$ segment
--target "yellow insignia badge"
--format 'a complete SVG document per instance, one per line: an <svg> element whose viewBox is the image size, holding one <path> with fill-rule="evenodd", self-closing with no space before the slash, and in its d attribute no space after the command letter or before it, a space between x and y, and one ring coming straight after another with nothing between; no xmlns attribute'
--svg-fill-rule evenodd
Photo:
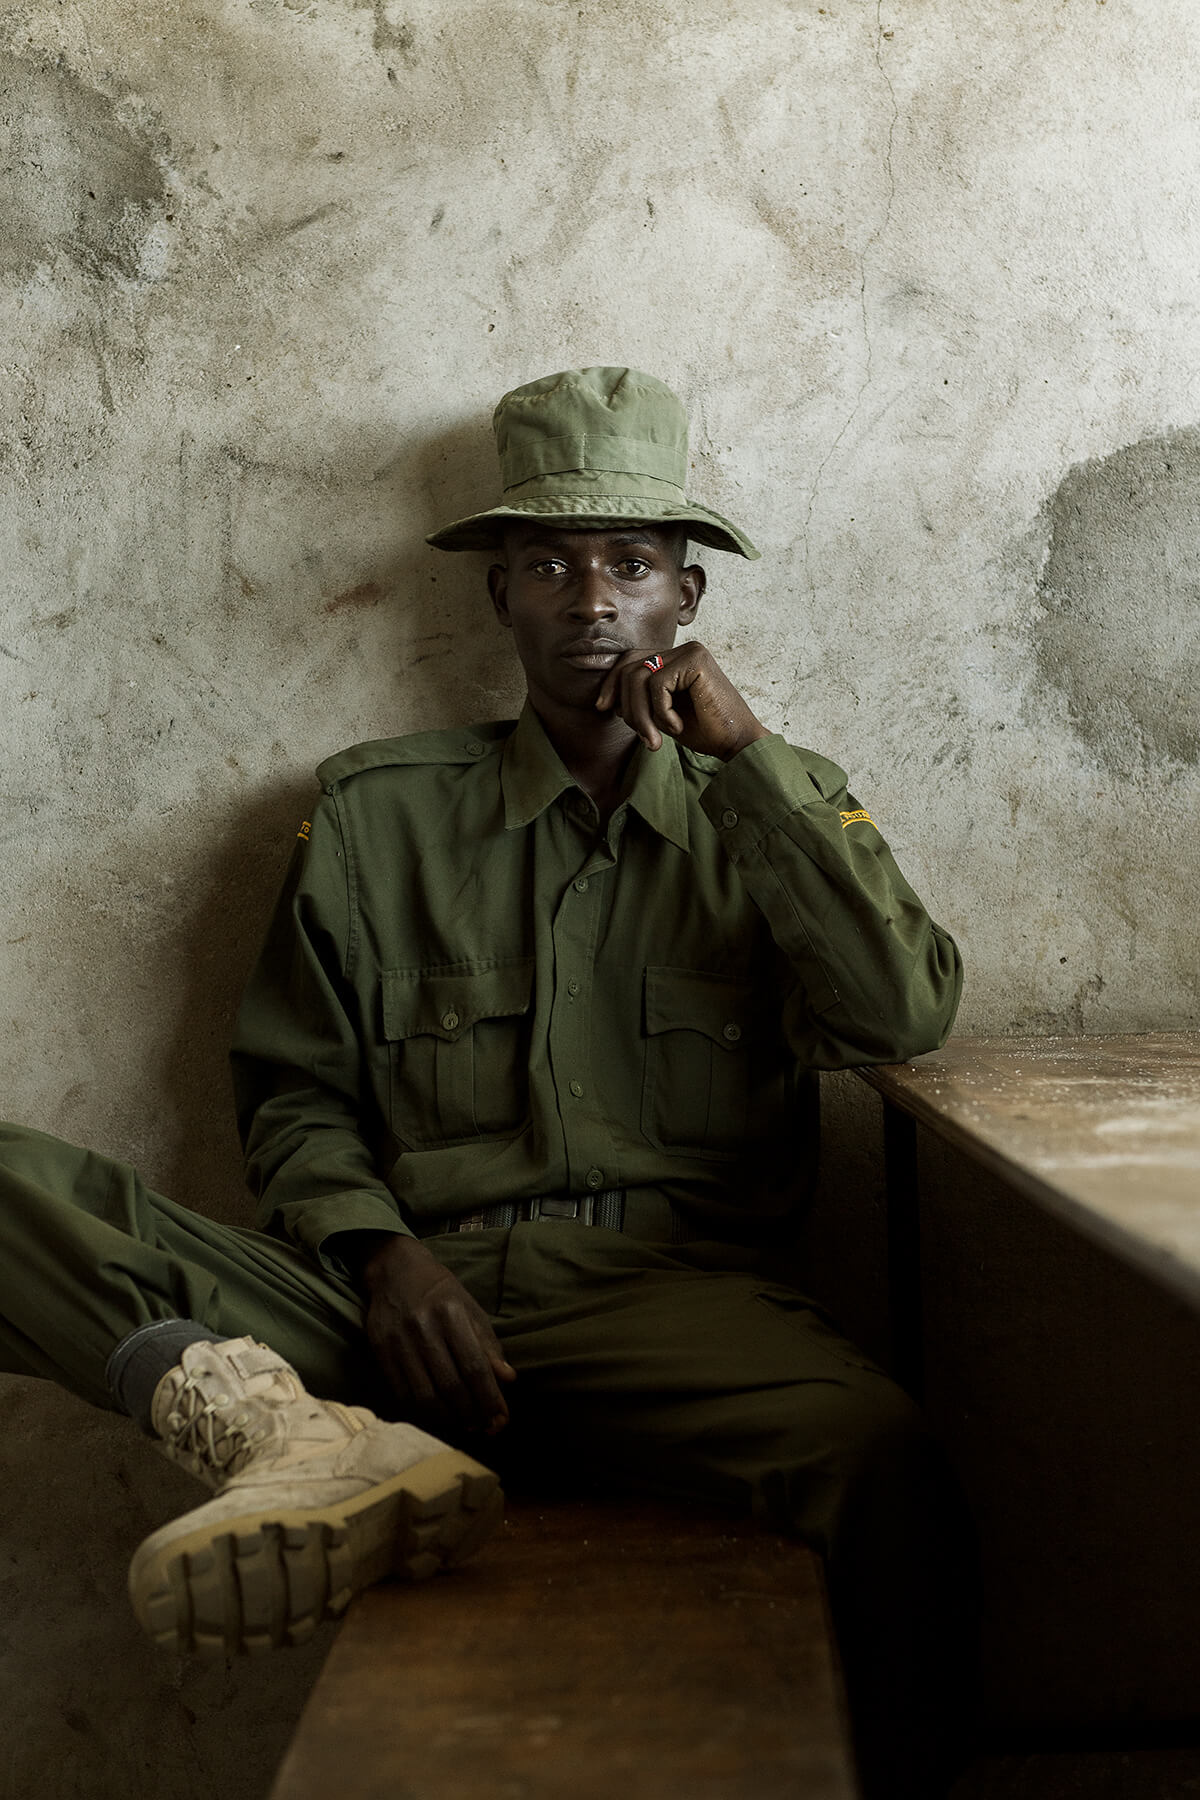
<svg viewBox="0 0 1200 1800"><path fill-rule="evenodd" d="M856 822L865 822L874 825L874 821L864 809L840 812L843 829L850 824Z"/></svg>
<svg viewBox="0 0 1200 1800"><path fill-rule="evenodd" d="M302 822L297 834L297 837L307 842L309 840L311 831L311 823L306 820Z"/></svg>

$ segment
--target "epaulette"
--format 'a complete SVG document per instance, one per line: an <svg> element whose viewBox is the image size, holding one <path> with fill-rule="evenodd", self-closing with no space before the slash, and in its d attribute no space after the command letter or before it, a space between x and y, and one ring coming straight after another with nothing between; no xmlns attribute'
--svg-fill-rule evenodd
<svg viewBox="0 0 1200 1800"><path fill-rule="evenodd" d="M322 786L327 791L350 777L372 769L389 766L439 765L475 763L499 751L515 726L515 720L487 722L387 739L373 740L350 747L322 761L315 772Z"/></svg>

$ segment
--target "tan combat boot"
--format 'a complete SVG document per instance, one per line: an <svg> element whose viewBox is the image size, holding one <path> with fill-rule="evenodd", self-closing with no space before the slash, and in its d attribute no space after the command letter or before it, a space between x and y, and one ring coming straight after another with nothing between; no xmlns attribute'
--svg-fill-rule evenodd
<svg viewBox="0 0 1200 1800"><path fill-rule="evenodd" d="M483 1542L502 1517L502 1499L495 1474L411 1425L385 1423L366 1409L317 1400L307 1393L292 1368L269 1348L244 1338L191 1344L155 1391L151 1419L167 1455L215 1489L218 1496L156 1531L140 1546L131 1563L128 1586L139 1622L164 1649L215 1655L303 1642L322 1620L340 1614L358 1589L393 1573L421 1578L467 1557Z"/></svg>

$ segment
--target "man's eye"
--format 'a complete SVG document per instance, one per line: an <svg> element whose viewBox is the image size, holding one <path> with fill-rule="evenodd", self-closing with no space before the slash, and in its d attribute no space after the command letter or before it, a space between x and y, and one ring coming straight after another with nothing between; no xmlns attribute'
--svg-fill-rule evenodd
<svg viewBox="0 0 1200 1800"><path fill-rule="evenodd" d="M558 560L548 559L539 562L533 565L533 572L540 576L555 576L565 571L565 564Z"/></svg>
<svg viewBox="0 0 1200 1800"><path fill-rule="evenodd" d="M627 577L637 577L649 571L649 565L640 558L628 558L618 565L619 571Z"/></svg>

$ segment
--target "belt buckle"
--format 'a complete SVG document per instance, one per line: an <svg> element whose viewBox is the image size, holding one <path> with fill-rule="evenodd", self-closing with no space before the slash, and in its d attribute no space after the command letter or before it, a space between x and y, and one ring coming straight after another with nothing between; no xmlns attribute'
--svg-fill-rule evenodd
<svg viewBox="0 0 1200 1800"><path fill-rule="evenodd" d="M546 1196L537 1199L531 1203L531 1219L556 1219L579 1220L581 1216L580 1211L580 1200L572 1197Z"/></svg>

